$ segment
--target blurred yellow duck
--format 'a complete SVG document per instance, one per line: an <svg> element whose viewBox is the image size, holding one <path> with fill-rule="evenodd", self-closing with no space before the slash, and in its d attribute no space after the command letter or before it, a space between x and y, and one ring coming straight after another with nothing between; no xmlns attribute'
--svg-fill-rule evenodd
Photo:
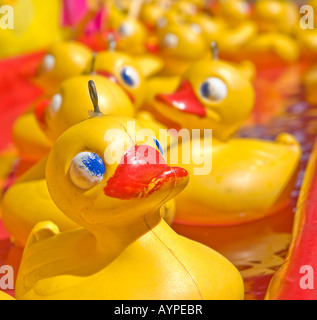
<svg viewBox="0 0 317 320"><path fill-rule="evenodd" d="M230 138L248 117L254 105L254 91L249 79L245 73L229 64L219 60L197 62L186 72L178 89L173 93L157 94L155 106L159 113L170 121L188 129L213 129L213 138L207 137L205 141L198 142L200 138L194 138L187 140L180 145L171 145L168 162L178 156L178 164L186 169L191 175L189 186L176 200L176 220L183 223L204 224L235 224L257 219L280 210L288 205L293 181L301 154L299 145L293 136L286 134L280 135L275 142L269 142L251 139ZM193 160L185 162L184 155L201 156L198 160L203 159L203 165L199 162L193 163ZM198 173L204 168L208 168L202 173Z"/></svg>
<svg viewBox="0 0 317 320"><path fill-rule="evenodd" d="M209 41L217 41L219 47L220 53L230 60L233 60L239 54L246 44L248 44L256 35L258 31L256 24L250 20L251 8L247 0L218 0L212 11L216 16L216 18L208 19L213 20L218 30L214 30L210 29L209 34ZM203 30L205 29L204 24L207 24L202 21Z"/></svg>
<svg viewBox="0 0 317 320"><path fill-rule="evenodd" d="M8 0L6 1L0 1L0 6L9 5L8 9L4 11L8 18L6 20L9 24L6 29L0 27L0 44L1 42L0 58L22 54L38 50L45 49L53 43L62 39L62 33L60 25L60 16L62 5L60 0L52 0L48 2L37 0ZM11 19L10 14L13 15ZM10 24L12 20L12 27Z"/></svg>
<svg viewBox="0 0 317 320"><path fill-rule="evenodd" d="M298 44L293 37L297 33L299 24L299 10L296 4L292 1L270 0L257 0L254 6L254 20L257 24L260 33L246 46L246 54L256 60L258 64L266 65L271 64L271 65L277 60L288 63L293 63L297 61L300 53Z"/></svg>
<svg viewBox="0 0 317 320"><path fill-rule="evenodd" d="M55 92L63 81L69 78L81 75L91 65L93 57L93 51L79 42L71 41L64 41L62 42L58 42L53 45L46 54L41 63L38 70L38 75L35 82L50 93Z"/></svg>
<svg viewBox="0 0 317 320"><path fill-rule="evenodd" d="M246 20L250 18L251 12L251 7L248 1L244 0L217 0L212 7L213 14L223 19L230 27L235 27L241 24L245 23Z"/></svg>
<svg viewBox="0 0 317 320"><path fill-rule="evenodd" d="M93 80L99 88L99 99L101 111L105 114L113 114L129 116L134 116L135 110L129 99L122 89L107 79L98 75L88 76L75 77L65 81L61 86L59 91L49 100L45 100L38 103L36 110L36 116L40 126L49 140L53 142L58 139L61 134L70 127L88 118L88 112L91 107L91 102L87 84L89 80ZM68 230L75 227L74 223L66 218L56 207L51 200L47 190L44 172L46 161L46 157L23 176L8 190L3 199L1 207L3 221L11 235L17 245L24 246L29 233L36 223L48 219L58 225L61 230ZM37 141L30 141L29 147L31 151ZM30 128L25 128L26 132Z"/></svg>
<svg viewBox="0 0 317 320"><path fill-rule="evenodd" d="M194 61L203 59L209 57L210 55L207 44L200 28L198 28L194 25L180 24L171 24L159 30L158 35L160 52L160 56L164 62L164 69L161 75L170 76L180 75L186 71L187 69Z"/></svg>
<svg viewBox="0 0 317 320"><path fill-rule="evenodd" d="M145 26L141 21L134 17L126 16L123 21L122 19L119 24L114 26L113 27L119 38L117 43L118 49L125 52L129 54L136 55L145 53L147 49L146 47L147 41L147 31Z"/></svg>
<svg viewBox="0 0 317 320"><path fill-rule="evenodd" d="M85 46L79 43L71 41L59 42L53 45L47 53L40 64L35 82L45 90L45 96L54 95L63 81L69 78L83 74L92 63L93 55L92 51ZM52 146L52 142L45 136L40 128L33 111L34 107L33 105L28 112L20 116L15 122L13 130L13 141L21 159L33 162L35 162L47 155Z"/></svg>
<svg viewBox="0 0 317 320"><path fill-rule="evenodd" d="M179 236L160 218L159 209L163 203L173 198L184 189L188 181L188 174L184 169L168 167L162 158L154 142L149 141L145 144L144 138L127 134L128 122L134 120L126 117L110 116L102 117L97 109L96 116L69 129L57 142L50 155L46 170L46 175L50 193L56 204L69 218L82 227L69 232L60 232L58 227L52 222L42 222L33 229L25 249L16 285L16 298L25 300L44 299L67 299L71 300L94 299L101 300L177 299L181 300L224 299L243 299L243 281L235 267L223 257L207 247ZM113 162L111 150L117 150L118 162ZM136 123L136 132L144 128ZM105 140L106 133L109 140Z"/></svg>
<svg viewBox="0 0 317 320"><path fill-rule="evenodd" d="M254 18L258 25L260 32L277 32L286 34L291 35L296 33L298 29L299 23L299 9L296 3L292 1L276 0L257 0L254 5Z"/></svg>

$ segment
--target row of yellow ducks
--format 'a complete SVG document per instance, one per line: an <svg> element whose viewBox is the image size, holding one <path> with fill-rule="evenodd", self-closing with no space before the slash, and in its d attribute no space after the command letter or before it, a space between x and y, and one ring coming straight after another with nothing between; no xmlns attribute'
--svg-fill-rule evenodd
<svg viewBox="0 0 317 320"><path fill-rule="evenodd" d="M38 102L34 112L20 117L14 131L17 147L22 146L22 154L27 158L35 147L40 162L17 181L6 193L1 206L3 222L17 245L26 246L17 284L17 298L28 299L100 298L105 299L243 299L243 283L237 270L221 256L203 246L177 236L161 218L160 213L173 210L173 205L163 205L176 197L176 219L184 223L217 224L238 223L258 218L277 211L287 203L293 177L301 154L300 147L292 136L284 134L274 142L230 138L250 114L255 99L251 81L252 69L248 64L234 65L216 59L216 50L213 59L195 62L183 76L170 79L159 77L145 78L161 69L158 59L148 56L134 60L124 53L113 50L94 54L78 43L61 43L56 45L44 59L41 68L43 84L60 83L60 87L50 100ZM154 150L156 159L169 155L178 144L173 143L160 146L158 130L176 124L177 128L198 129L213 129L214 138L203 151L207 162L213 160L213 171L205 176L194 176L195 164L181 165L183 169L170 167L163 161L157 166L150 165L144 151L145 145ZM107 161L108 145L104 138L109 128L118 130L110 138L120 150L120 158L127 160L133 157L133 165L124 165L124 160L111 166ZM137 117L142 125L136 124L137 132L142 126L153 129L156 140L143 142L130 135L127 128L131 116ZM166 125L158 123L150 113L137 111L143 105ZM186 144L198 145L193 138L181 144L177 152L181 153ZM91 108L91 97L96 111L91 113L92 119L85 121ZM91 83L89 92L87 84L92 79L99 93L98 99ZM183 193L177 195L188 183L187 169L190 174L190 183ZM55 143L49 157L44 157ZM81 75L84 71L92 74Z"/></svg>
<svg viewBox="0 0 317 320"><path fill-rule="evenodd" d="M317 50L316 41L317 35L315 30L300 30L300 22L299 9L292 1L268 0L258 0L253 7L245 0L223 0L215 1L215 5L202 11L202 1L187 1L181 0L170 6L166 6L166 2L148 1L140 9L139 17L124 12L122 6L118 9L115 5L107 1L109 15L104 27L107 30L115 30L119 37L118 48L130 54L143 54L151 46L156 43L160 51L160 55L166 64L162 72L171 75L177 75L184 71L193 61L209 56L208 48L211 41L218 41L220 52L227 57L231 57L233 53L236 59L248 57L258 62L263 61L267 64L275 60L286 62L293 62L298 59L301 49L306 53L314 54ZM32 50L44 48L49 44L65 37L66 32L58 31L58 26L61 4L59 0L49 2L51 7L43 8L41 0L12 0L11 4L15 7L16 15L16 21L20 21L19 27L12 30L0 30L0 40L8 45L1 49L0 56L6 56ZM316 6L314 1L309 1L311 5ZM49 12L51 19L46 19ZM43 19L50 22L43 24ZM102 6L104 1L98 1ZM39 29L38 25L45 25Z"/></svg>

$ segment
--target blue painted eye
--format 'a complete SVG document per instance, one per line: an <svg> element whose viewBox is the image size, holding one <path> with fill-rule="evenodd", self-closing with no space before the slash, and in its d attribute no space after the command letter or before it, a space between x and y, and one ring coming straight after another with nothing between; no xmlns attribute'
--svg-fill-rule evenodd
<svg viewBox="0 0 317 320"><path fill-rule="evenodd" d="M138 72L133 68L128 66L129 67L124 67L121 71L121 77L124 83L128 86L134 88L138 86L139 86L140 80Z"/></svg>
<svg viewBox="0 0 317 320"><path fill-rule="evenodd" d="M163 157L164 157L164 152L162 147L158 140L154 137L152 137L152 138L155 143L157 148Z"/></svg>
<svg viewBox="0 0 317 320"><path fill-rule="evenodd" d="M85 190L90 189L101 182L103 180L106 170L104 162L101 157L99 157L96 153L88 152L81 152L73 158L70 167L69 171L70 177L73 183L78 187Z"/></svg>
<svg viewBox="0 0 317 320"><path fill-rule="evenodd" d="M223 100L227 97L228 93L228 88L224 81L220 79L215 77L210 77L212 78L209 78L202 84L200 89L202 97L207 100L212 101L214 101L218 102Z"/></svg>

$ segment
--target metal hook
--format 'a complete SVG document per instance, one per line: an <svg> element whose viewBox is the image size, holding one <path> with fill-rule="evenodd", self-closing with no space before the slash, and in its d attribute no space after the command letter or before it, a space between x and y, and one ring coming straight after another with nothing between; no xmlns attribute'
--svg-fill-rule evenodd
<svg viewBox="0 0 317 320"><path fill-rule="evenodd" d="M114 34L110 33L109 32L108 37L109 51L115 51L116 47L117 44L115 39Z"/></svg>
<svg viewBox="0 0 317 320"><path fill-rule="evenodd" d="M218 45L216 41L212 41L211 45L212 59L214 60L218 60L219 58L219 52Z"/></svg>
<svg viewBox="0 0 317 320"><path fill-rule="evenodd" d="M100 110L98 100L98 95L96 87L94 81L90 80L88 83L89 92L90 94L91 100L93 104L94 110L92 113L90 110L89 115L92 117L98 117L103 116L103 115Z"/></svg>

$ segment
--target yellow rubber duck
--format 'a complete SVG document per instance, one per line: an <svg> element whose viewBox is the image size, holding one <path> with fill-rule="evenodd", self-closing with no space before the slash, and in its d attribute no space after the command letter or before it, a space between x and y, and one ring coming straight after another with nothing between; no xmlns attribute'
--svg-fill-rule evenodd
<svg viewBox="0 0 317 320"><path fill-rule="evenodd" d="M71 41L64 41L62 42L57 42L52 46L44 57L38 69L38 76L34 81L48 92L55 92L63 81L69 78L81 75L91 65L93 57L93 51L79 42Z"/></svg>
<svg viewBox="0 0 317 320"><path fill-rule="evenodd" d="M227 24L229 24L232 28L243 23L250 18L251 12L251 7L248 1L244 0L217 0L212 7L213 14L225 20Z"/></svg>
<svg viewBox="0 0 317 320"><path fill-rule="evenodd" d="M62 8L61 0L53 0L48 3L38 0L8 0L4 1L0 1L0 5L8 18L1 22L6 24L0 28L0 41L1 43L0 58L27 53L33 51L45 49L53 43L62 39L63 36L60 25L60 15ZM3 6L11 6L9 7L2 7Z"/></svg>
<svg viewBox="0 0 317 320"><path fill-rule="evenodd" d="M121 20L119 25L112 26L119 37L117 45L119 50L133 55L144 54L146 51L147 36L147 32L146 28L141 21L133 17L128 16L123 20Z"/></svg>
<svg viewBox="0 0 317 320"><path fill-rule="evenodd" d="M210 56L208 49L207 43L202 33L202 30L193 25L181 24L171 24L159 30L158 35L160 51L160 56L164 62L164 70L162 71L162 75L167 76L172 76L179 75L185 72L186 70L194 61L206 58Z"/></svg>
<svg viewBox="0 0 317 320"><path fill-rule="evenodd" d="M146 94L147 79L160 71L163 67L163 62L159 58L149 54L136 57L133 57L123 52L114 50L115 43L111 42L112 50L100 52L96 55L93 71L108 78L122 88L130 98L132 102L136 107L138 109L143 105Z"/></svg>
<svg viewBox="0 0 317 320"><path fill-rule="evenodd" d="M151 2L144 3L141 9L140 14L140 19L147 28L151 30L155 29L159 20L159 19L163 18L166 11L166 10L163 3L160 3L155 1L151 1Z"/></svg>
<svg viewBox="0 0 317 320"><path fill-rule="evenodd" d="M251 10L250 4L244 0L220 0L215 3L212 10L216 18L208 18L216 24L217 30L212 30L210 25L209 37L208 38L209 42L216 41L219 47L220 53L231 60L239 54L246 44L247 44L256 36L258 29L255 23L248 18L250 18Z"/></svg>
<svg viewBox="0 0 317 320"><path fill-rule="evenodd" d="M80 43L72 41L66 41L54 44L47 53L43 59L38 69L37 77L34 81L46 91L45 95L54 95L63 81L69 78L81 75L85 72L92 63L93 55L92 51L88 48ZM15 123L13 130L13 140L19 154L20 158L30 161L35 161L43 158L51 148L52 144L43 133L38 124L34 115L33 105L28 112L20 116Z"/></svg>
<svg viewBox="0 0 317 320"><path fill-rule="evenodd" d="M1 291L0 292L0 301L3 301L16 300L13 298L9 295Z"/></svg>
<svg viewBox="0 0 317 320"><path fill-rule="evenodd" d="M19 117L14 124L12 132L12 136L15 148L17 150L20 160L35 163L46 156L52 148L52 143L44 133L41 129L35 116L34 112L29 112Z"/></svg>
<svg viewBox="0 0 317 320"><path fill-rule="evenodd" d="M257 0L254 5L254 18L258 25L260 32L277 32L286 34L291 35L296 33L298 29L299 23L299 9L296 3L292 1L276 0Z"/></svg>
<svg viewBox="0 0 317 320"><path fill-rule="evenodd" d="M179 236L160 218L159 209L162 203L174 198L188 183L188 173L183 169L170 167L165 164L153 141L144 142L144 137L127 135L128 122L134 120L126 117L110 116L102 117L98 110L94 110L96 116L69 129L57 142L50 155L46 170L46 176L51 196L62 211L71 219L80 225L80 229L61 233L53 222L42 222L33 229L25 249L16 285L16 299L31 300L43 299L70 300L95 299L100 300L177 299L181 300L220 299L243 299L244 295L242 278L234 266L223 257L207 247ZM117 150L119 164L112 159L111 150ZM142 129L136 122L136 132ZM110 139L105 141L105 134Z"/></svg>
<svg viewBox="0 0 317 320"><path fill-rule="evenodd" d="M300 51L299 45L293 36L298 32L299 26L299 10L296 4L292 1L270 0L259 0L255 2L253 16L258 28L259 34L251 40L245 47L245 51L243 54L249 57L259 65L273 65L277 62L295 63L299 59Z"/></svg>
<svg viewBox="0 0 317 320"><path fill-rule="evenodd" d="M122 89L104 77L96 75L73 77L65 81L61 86L59 91L50 100L39 102L36 111L36 115L42 129L51 142L57 140L62 133L70 127L88 118L88 112L91 107L90 95L86 85L89 80L93 80L99 88L99 99L101 111L105 114L115 114L129 116L134 116L135 110L129 99ZM35 224L43 220L49 220L57 224L62 231L71 229L77 226L63 215L52 202L48 193L46 185L44 170L47 159L46 157L18 180L6 193L1 204L2 217L5 225L16 245L24 246L28 236ZM34 144L37 145L37 140L32 140L28 147L31 151ZM25 132L33 129L25 127Z"/></svg>
<svg viewBox="0 0 317 320"><path fill-rule="evenodd" d="M185 74L179 88L172 94L157 94L155 107L161 115L183 128L192 129L212 129L213 138L207 137L205 141L198 142L200 138L193 138L179 145L175 144L170 148L168 162L174 165L175 153L179 160L178 165L182 166L192 175L188 188L176 199L176 221L197 224L236 224L256 219L275 212L288 205L294 178L301 154L301 149L295 138L287 134L280 135L274 143L252 139L232 138L232 136L248 117L254 105L254 90L248 77L240 70L225 62L218 60L196 62ZM184 155L202 155L203 163L186 160ZM197 171L205 168L202 174Z"/></svg>

